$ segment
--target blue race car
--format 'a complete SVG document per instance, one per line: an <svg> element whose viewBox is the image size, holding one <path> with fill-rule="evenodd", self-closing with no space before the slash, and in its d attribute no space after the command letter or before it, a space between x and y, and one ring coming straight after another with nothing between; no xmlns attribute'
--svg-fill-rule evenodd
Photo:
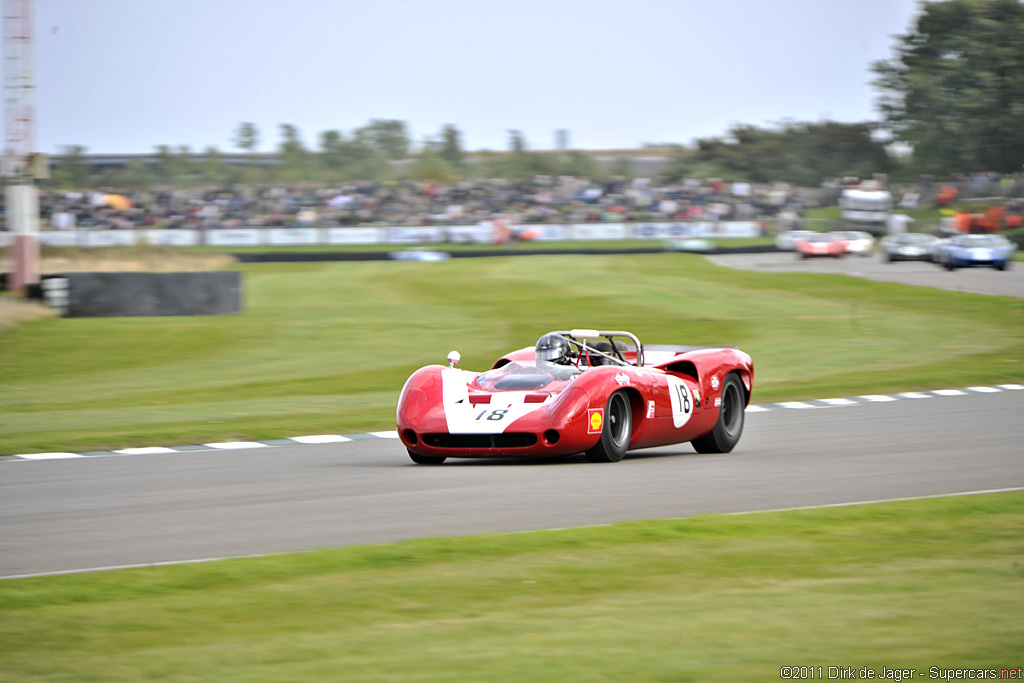
<svg viewBox="0 0 1024 683"><path fill-rule="evenodd" d="M935 262L949 270L970 267L990 267L1003 271L1010 265L1013 253L1016 249L1016 245L1001 235L978 234L965 234L952 237L936 246L934 257Z"/></svg>

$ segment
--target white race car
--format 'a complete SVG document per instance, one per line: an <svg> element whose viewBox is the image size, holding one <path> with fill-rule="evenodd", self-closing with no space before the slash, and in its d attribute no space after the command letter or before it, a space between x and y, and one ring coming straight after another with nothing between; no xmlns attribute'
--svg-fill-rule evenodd
<svg viewBox="0 0 1024 683"><path fill-rule="evenodd" d="M873 236L866 232L858 231L842 231L833 233L846 243L846 253L864 256L868 256L874 251L875 241Z"/></svg>

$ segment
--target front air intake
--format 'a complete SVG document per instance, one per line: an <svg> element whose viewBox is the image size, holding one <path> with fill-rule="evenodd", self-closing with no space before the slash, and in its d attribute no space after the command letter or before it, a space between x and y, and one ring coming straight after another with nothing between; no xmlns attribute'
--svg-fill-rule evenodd
<svg viewBox="0 0 1024 683"><path fill-rule="evenodd" d="M537 443L537 435L530 433L471 434L459 434L434 433L422 435L423 443L434 448L463 449L498 449L531 447Z"/></svg>

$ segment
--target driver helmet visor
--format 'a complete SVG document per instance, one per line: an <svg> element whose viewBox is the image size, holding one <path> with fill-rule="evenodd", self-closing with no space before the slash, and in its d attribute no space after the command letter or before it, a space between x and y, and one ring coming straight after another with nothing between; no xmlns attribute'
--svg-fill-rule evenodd
<svg viewBox="0 0 1024 683"><path fill-rule="evenodd" d="M540 360L551 361L561 358L565 355L566 348L555 345L554 346L538 347L536 350L536 358Z"/></svg>

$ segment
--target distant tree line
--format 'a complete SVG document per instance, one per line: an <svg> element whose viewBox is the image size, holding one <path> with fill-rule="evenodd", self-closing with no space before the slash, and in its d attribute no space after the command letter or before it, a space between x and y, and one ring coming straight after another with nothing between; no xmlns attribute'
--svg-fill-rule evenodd
<svg viewBox="0 0 1024 683"><path fill-rule="evenodd" d="M946 0L924 3L909 34L898 36L893 58L873 63L882 121L857 123L787 121L771 126L734 125L722 136L696 140L694 145L671 144L665 177L697 176L747 180L756 182L783 181L812 187L828 177L885 175L908 180L923 174L948 175L979 172L1020 173L1024 157L1024 4L1019 0ZM628 158L609 168L599 168L590 154L581 150L531 151L521 131L509 131L507 150L467 153L456 125L446 125L435 135L415 145L403 120L375 119L348 133L333 129L319 134L317 147L308 148L295 125L282 124L272 164L259 152L261 132L252 122L239 123L231 142L252 158L252 164L227 164L217 148L208 148L198 157L187 147L158 146L150 163L139 159L98 174L89 166L85 147L65 147L52 182L59 187L113 186L127 188L271 182L324 182L414 179L451 182L464 177L527 178L537 175L633 176ZM894 143L906 152L893 154Z"/></svg>
<svg viewBox="0 0 1024 683"><path fill-rule="evenodd" d="M242 183L269 183L375 181L407 179L430 180L447 183L466 177L527 178L542 174L599 177L604 175L588 154L577 149L554 152L531 152L521 131L509 131L509 150L505 152L478 152L470 154L464 150L461 133L455 125L445 125L436 137L427 139L414 150L406 124L402 120L374 120L348 134L334 129L320 133L318 146L312 149L305 144L297 127L291 124L279 125L280 140L274 153L258 153L261 133L255 124L243 121L234 132L232 143L251 158L251 163L227 164L220 151L211 147L198 156L187 146L156 146L149 160L135 158L120 167L99 171L90 167L86 147L65 146L53 174L53 182L57 187L74 188L97 186L144 189L160 186L228 185ZM630 175L630 169L622 164L611 170L620 175Z"/></svg>

